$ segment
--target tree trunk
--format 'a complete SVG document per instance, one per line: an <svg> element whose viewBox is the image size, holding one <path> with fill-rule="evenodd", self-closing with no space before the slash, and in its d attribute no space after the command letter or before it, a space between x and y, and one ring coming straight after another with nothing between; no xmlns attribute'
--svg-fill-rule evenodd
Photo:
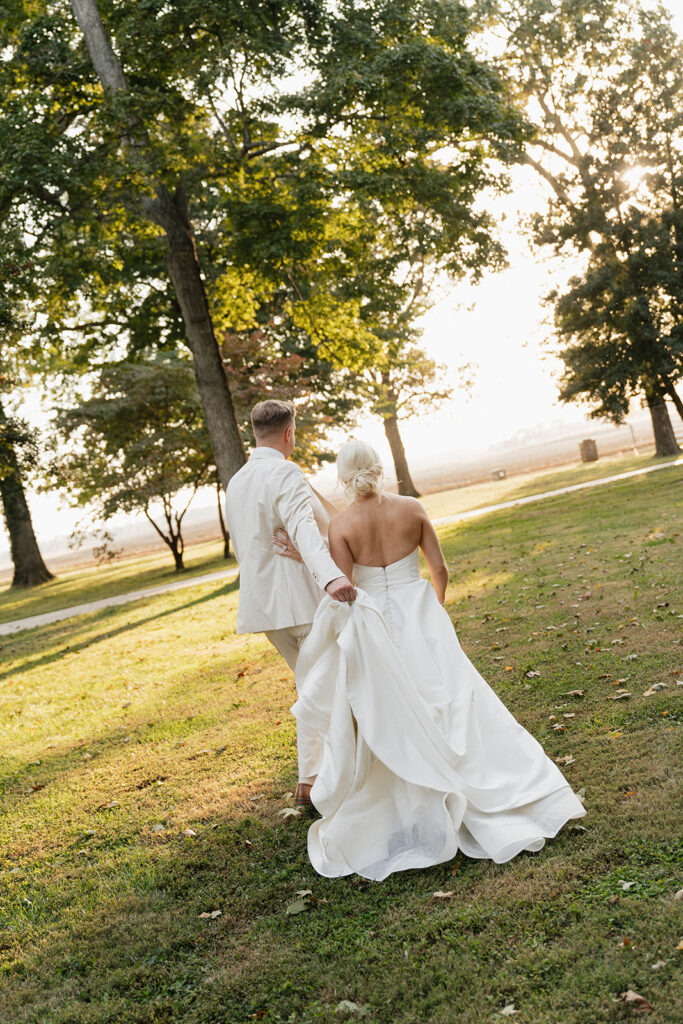
<svg viewBox="0 0 683 1024"><path fill-rule="evenodd" d="M219 481L216 486L217 494L217 502L219 522L224 542L224 558L228 560L231 556L230 547L230 536L224 516L223 511L223 490Z"/></svg>
<svg viewBox="0 0 683 1024"><path fill-rule="evenodd" d="M31 517L22 482L19 465L14 450L9 446L3 446L2 460L6 467L6 471L0 479L0 497L10 541L11 556L14 567L12 587L31 587L54 578L42 559L33 527ZM7 423L4 411L0 405L0 423Z"/></svg>
<svg viewBox="0 0 683 1024"><path fill-rule="evenodd" d="M144 507L143 512L150 524L162 540L168 546L172 553L176 572L184 571L185 568L183 559L184 547L184 543L179 522L175 531L173 527L172 512L167 508L165 508L165 516L168 528L168 535L164 532L150 515L148 507Z"/></svg>
<svg viewBox="0 0 683 1024"><path fill-rule="evenodd" d="M184 571L185 568L183 558L183 552L178 548L177 544L170 544L171 549L174 559L175 571L178 572Z"/></svg>
<svg viewBox="0 0 683 1024"><path fill-rule="evenodd" d="M671 399L681 418L683 419L683 402L677 392L672 382L668 380L665 385L665 390Z"/></svg>
<svg viewBox="0 0 683 1024"><path fill-rule="evenodd" d="M419 497L419 493L414 484L411 477L401 436L399 430L397 416L385 416L383 420L385 432L391 450L397 478L399 494L407 496Z"/></svg>
<svg viewBox="0 0 683 1024"><path fill-rule="evenodd" d="M231 477L245 463L245 456L227 380L216 340L189 216L187 198L182 187L172 196L156 177L149 164L145 172L156 197L144 204L146 215L164 229L169 248L166 257L168 271L185 324L188 345L193 355L196 380L221 482L225 488ZM128 88L121 64L101 20L96 0L72 0L72 8L83 34L94 69L104 89L110 92L127 92ZM131 135L122 136L122 142L138 151L144 159L148 143L145 127L132 114L128 121Z"/></svg>
<svg viewBox="0 0 683 1024"><path fill-rule="evenodd" d="M677 454L681 451L676 439L666 405L661 394L649 389L646 393L646 398L652 421L656 449L655 456L663 456Z"/></svg>
<svg viewBox="0 0 683 1024"><path fill-rule="evenodd" d="M157 186L155 199L146 204L148 216L164 229L169 247L165 260L185 325L188 344L193 356L195 375L221 483L224 488L246 460L232 399L215 333L199 264L193 231L190 223L187 197L183 188L179 188L172 197L163 186Z"/></svg>

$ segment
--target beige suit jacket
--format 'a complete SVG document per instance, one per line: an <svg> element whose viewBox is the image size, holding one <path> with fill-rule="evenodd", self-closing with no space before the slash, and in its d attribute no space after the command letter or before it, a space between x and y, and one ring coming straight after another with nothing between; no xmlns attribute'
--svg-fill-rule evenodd
<svg viewBox="0 0 683 1024"><path fill-rule="evenodd" d="M248 461L231 479L226 492L226 518L233 545L240 567L240 587L237 633L259 632L311 623L326 584L343 575L332 559L322 534L326 535L329 514L308 483L300 467L289 461L276 449L263 446L254 449ZM285 528L304 560L304 564L278 555L273 544L274 533L280 528Z"/></svg>

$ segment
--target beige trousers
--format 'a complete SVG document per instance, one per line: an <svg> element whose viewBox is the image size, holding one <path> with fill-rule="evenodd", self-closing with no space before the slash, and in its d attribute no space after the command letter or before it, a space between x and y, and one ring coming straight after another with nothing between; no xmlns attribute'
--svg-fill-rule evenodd
<svg viewBox="0 0 683 1024"><path fill-rule="evenodd" d="M307 726L297 723L297 743L299 774L299 782L308 784L313 782L318 773L322 751L322 743L320 735ZM308 635L311 629L310 623L265 632L266 637L284 659L290 668L295 671L296 663L301 645Z"/></svg>

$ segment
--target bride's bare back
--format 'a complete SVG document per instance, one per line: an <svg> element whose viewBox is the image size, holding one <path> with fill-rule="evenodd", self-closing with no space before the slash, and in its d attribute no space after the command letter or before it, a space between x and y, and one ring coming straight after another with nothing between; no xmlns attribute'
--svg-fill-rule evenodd
<svg viewBox="0 0 683 1024"><path fill-rule="evenodd" d="M443 603L448 576L448 572L435 530L422 506L416 499L385 493L379 502L374 495L358 500L332 519L329 526L330 552L335 562L346 576L351 578L354 564L369 566L385 567L403 558L419 546L425 556L439 600Z"/></svg>

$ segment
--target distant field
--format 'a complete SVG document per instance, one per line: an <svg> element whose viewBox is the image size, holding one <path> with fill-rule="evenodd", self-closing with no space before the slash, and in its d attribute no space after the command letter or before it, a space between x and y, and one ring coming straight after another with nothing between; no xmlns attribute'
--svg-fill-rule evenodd
<svg viewBox="0 0 683 1024"><path fill-rule="evenodd" d="M500 502L508 501L534 494L630 471L675 461L679 456L655 459L651 456L637 456L629 455L603 458L596 462L583 464L579 462L558 469L521 474L499 481L493 481L425 494L422 501L431 517L438 518Z"/></svg>
<svg viewBox="0 0 683 1024"><path fill-rule="evenodd" d="M577 790L585 790L587 816L540 851L500 866L465 858L428 870L404 872L382 883L317 877L306 858L306 822L285 816L296 775L292 676L262 638L235 636L236 585L207 584L4 639L0 675L0 1020L20 1024L337 1024L482 1024L502 1019L504 1008L518 1024L614 1024L637 1018L618 996L631 988L651 1002L655 1024L677 1024L682 1018L680 905L673 897L683 884L678 808L683 657L681 574L683 467L484 516L440 531L451 573L447 605L465 651L521 722L542 742ZM304 890L310 890L303 914L286 910Z"/></svg>

